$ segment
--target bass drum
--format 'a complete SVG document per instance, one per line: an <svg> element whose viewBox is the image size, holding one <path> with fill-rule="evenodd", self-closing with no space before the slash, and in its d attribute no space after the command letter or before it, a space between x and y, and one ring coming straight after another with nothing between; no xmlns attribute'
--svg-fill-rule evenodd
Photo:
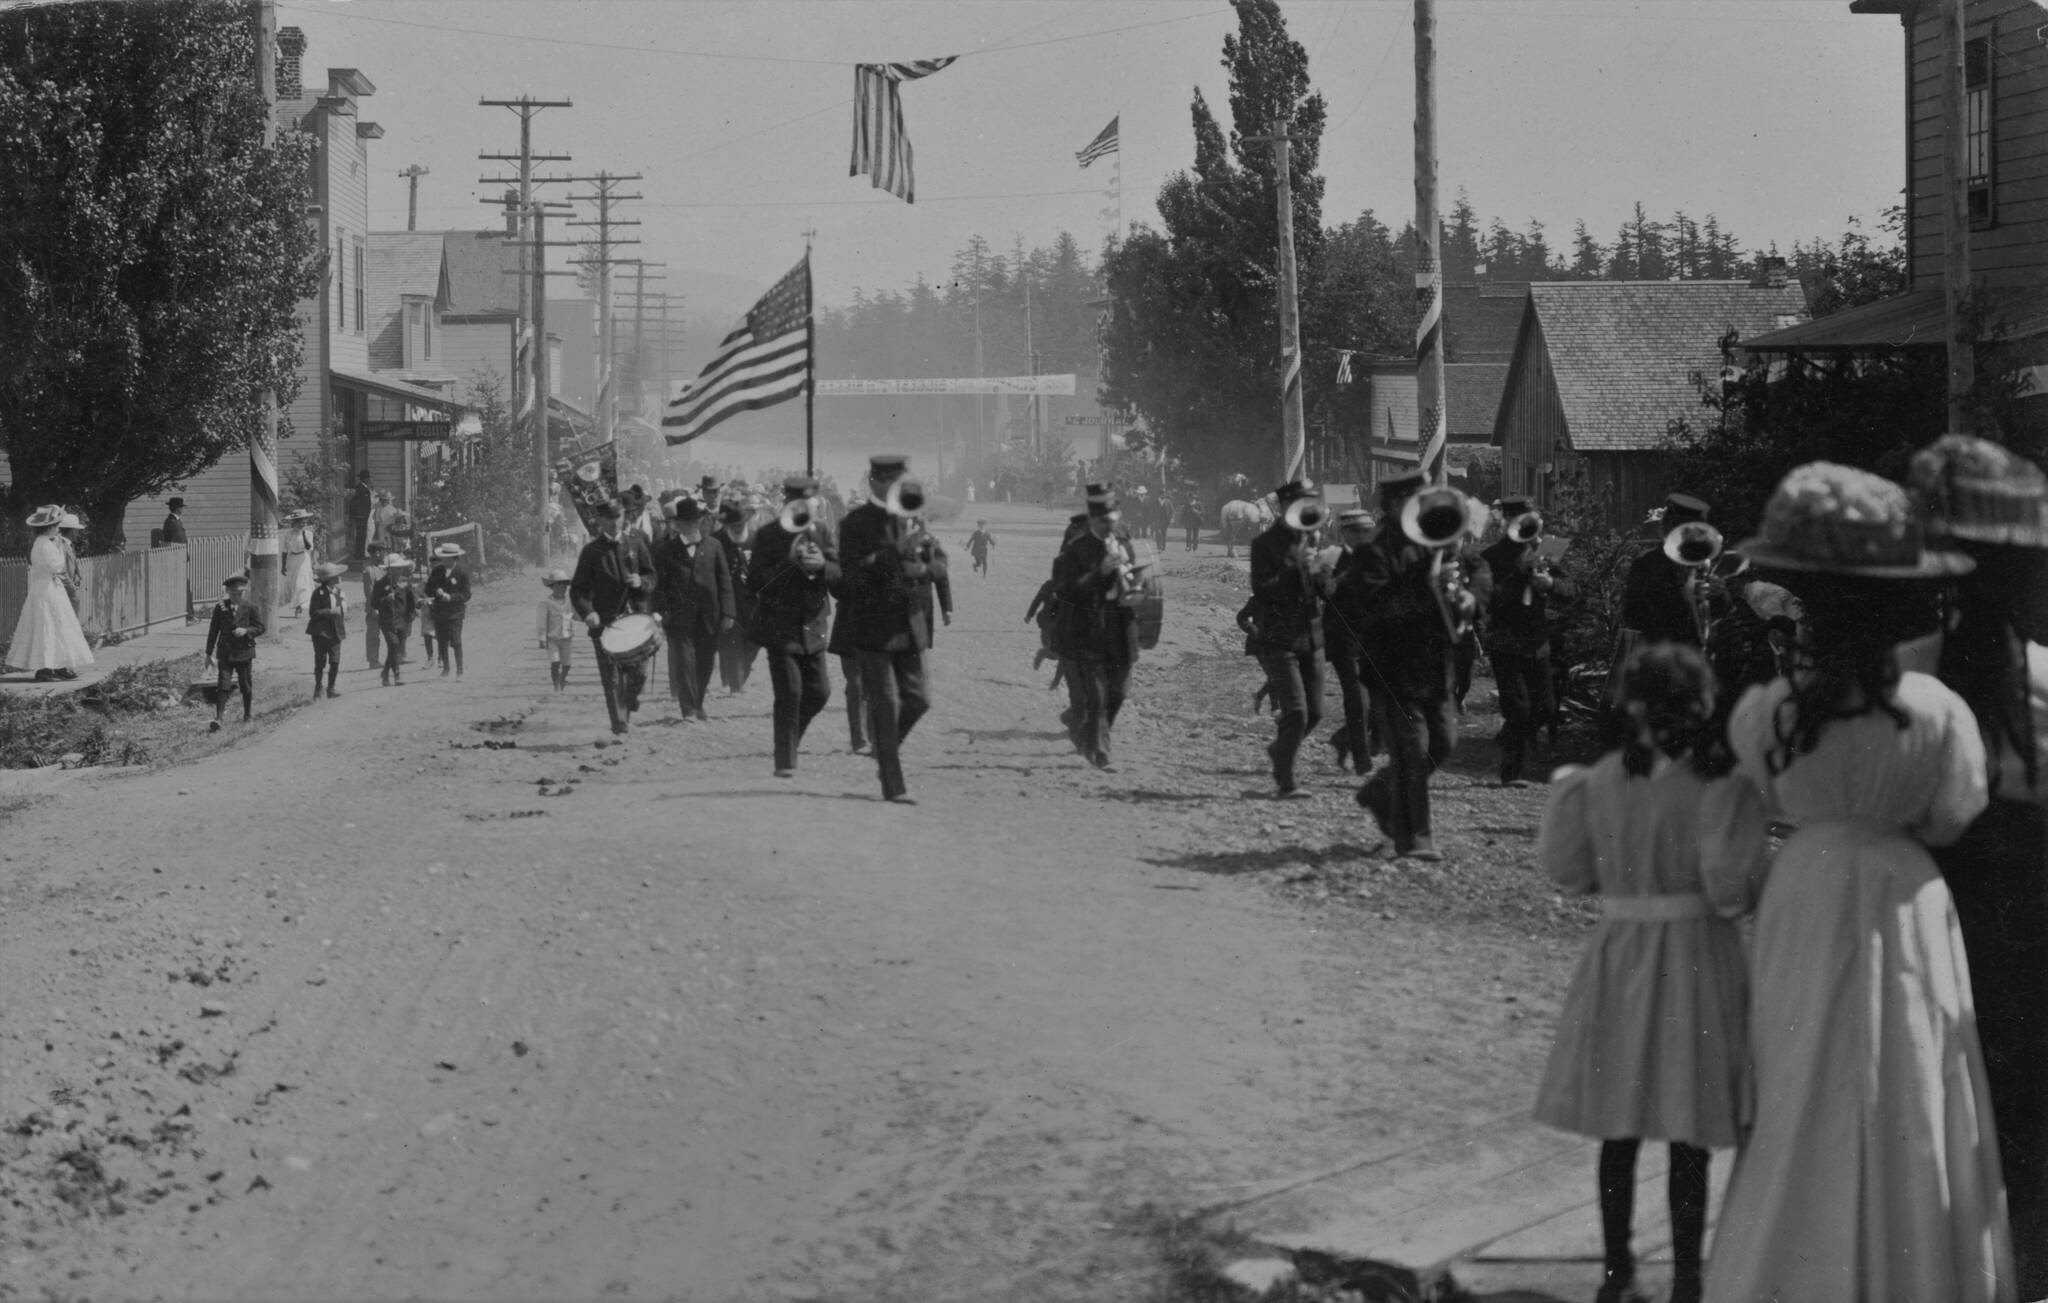
<svg viewBox="0 0 2048 1303"><path fill-rule="evenodd" d="M1136 620L1138 641L1141 650L1152 650L1158 643L1164 619L1164 585L1157 553L1151 541L1143 539L1133 539L1130 544L1133 560L1121 601L1133 611Z"/></svg>

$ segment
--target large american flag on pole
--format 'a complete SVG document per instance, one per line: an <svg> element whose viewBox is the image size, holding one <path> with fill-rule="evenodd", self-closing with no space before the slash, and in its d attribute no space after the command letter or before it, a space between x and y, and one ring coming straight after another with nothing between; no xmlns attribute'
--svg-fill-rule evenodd
<svg viewBox="0 0 2048 1303"><path fill-rule="evenodd" d="M732 415L769 406L803 394L811 372L811 290L809 253L763 297L725 338L695 381L671 404L661 423L676 432L664 434L668 445L682 444L699 437Z"/></svg>
<svg viewBox="0 0 2048 1303"><path fill-rule="evenodd" d="M852 159L849 176L869 174L874 188L884 189L910 203L914 203L914 181L911 146L904 129L899 89L901 82L925 77L950 65L958 56L899 63L856 65Z"/></svg>
<svg viewBox="0 0 2048 1303"><path fill-rule="evenodd" d="M1084 149L1076 153L1077 162L1084 169L1099 158L1119 150L1119 115L1113 118Z"/></svg>

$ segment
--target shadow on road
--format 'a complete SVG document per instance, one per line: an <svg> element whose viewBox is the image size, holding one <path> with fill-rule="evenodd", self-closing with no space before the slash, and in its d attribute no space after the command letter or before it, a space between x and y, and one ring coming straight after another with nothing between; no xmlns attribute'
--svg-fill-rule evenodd
<svg viewBox="0 0 2048 1303"><path fill-rule="evenodd" d="M1159 867L1181 869L1218 876L1229 876L1296 865L1312 869L1376 858L1378 847L1343 843L1321 848L1294 846L1265 847L1240 851L1198 852L1180 856L1147 859L1143 862Z"/></svg>
<svg viewBox="0 0 2048 1303"><path fill-rule="evenodd" d="M997 730L975 730L957 728L948 730L949 733L966 737L970 746L978 746L990 742L1031 741L1050 741L1067 739L1067 735L1063 730L1037 731L1019 728L1012 728Z"/></svg>
<svg viewBox="0 0 2048 1303"><path fill-rule="evenodd" d="M1136 790L1107 789L1094 794L1094 799L1134 804L1165 803L1183 802L1188 803L1204 803L1219 799L1212 794L1166 792L1140 789Z"/></svg>

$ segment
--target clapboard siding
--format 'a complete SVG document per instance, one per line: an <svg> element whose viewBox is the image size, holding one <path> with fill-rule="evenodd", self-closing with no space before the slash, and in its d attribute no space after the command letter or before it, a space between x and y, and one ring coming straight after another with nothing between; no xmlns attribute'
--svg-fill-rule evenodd
<svg viewBox="0 0 2048 1303"><path fill-rule="evenodd" d="M188 536L247 533L251 517L250 469L246 452L234 451L200 474L164 494L131 502L124 516L123 530L131 548L147 545L150 531L160 526L168 513L167 498L180 495L187 500L183 516Z"/></svg>
<svg viewBox="0 0 2048 1303"><path fill-rule="evenodd" d="M2032 0L1966 0L1966 35L1991 40L1994 111L1993 138L1995 224L1970 232L1971 271L1976 283L1991 286L2038 286L2048 282L2048 46L2033 37L2042 13ZM1911 24L1908 85L1911 107L1908 191L1911 197L1912 276L1917 285L1939 284L1943 271L1943 44L1936 6L1923 6L1922 15Z"/></svg>
<svg viewBox="0 0 2048 1303"><path fill-rule="evenodd" d="M334 278L342 287L347 326L332 332L331 366L368 370L368 331L357 306L368 299L359 277L367 272L367 241L369 226L368 141L356 136L356 118L326 114L329 142L329 249L346 249L345 277ZM329 316L330 327L338 317Z"/></svg>
<svg viewBox="0 0 2048 1303"><path fill-rule="evenodd" d="M1540 508L1549 508L1551 478L1540 470L1544 464L1556 465L1563 457L1555 451L1568 434L1561 400L1548 360L1548 346L1532 308L1526 314L1496 427L1495 442L1502 450L1502 492L1532 495Z"/></svg>

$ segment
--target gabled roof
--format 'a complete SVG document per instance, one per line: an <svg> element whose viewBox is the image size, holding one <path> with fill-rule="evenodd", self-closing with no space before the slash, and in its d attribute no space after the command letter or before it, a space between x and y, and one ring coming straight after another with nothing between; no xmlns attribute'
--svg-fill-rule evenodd
<svg viewBox="0 0 2048 1303"><path fill-rule="evenodd" d="M1778 288L1756 287L1745 281L1539 282L1532 284L1502 405L1539 339L1548 352L1549 368L1560 398L1570 447L1575 452L1648 451L1661 446L1672 419L1695 413L1701 403L1693 375L1717 375L1723 363L1719 341L1732 330L1738 340L1759 336L1806 319L1804 291L1795 279Z"/></svg>
<svg viewBox="0 0 2048 1303"><path fill-rule="evenodd" d="M443 233L448 298L444 311L449 316L517 316L519 276L506 273L518 271L520 249L500 231L452 231Z"/></svg>
<svg viewBox="0 0 2048 1303"><path fill-rule="evenodd" d="M1508 363L1511 359L1530 282L1480 280L1476 282L1449 282L1445 283L1442 318L1447 363Z"/></svg>
<svg viewBox="0 0 2048 1303"><path fill-rule="evenodd" d="M404 366L402 305L409 296L431 298L439 309L445 306L447 289L443 253L443 233L404 231L400 232L371 232L368 238L366 313L369 321L368 338L369 360L373 369L385 370Z"/></svg>
<svg viewBox="0 0 2048 1303"><path fill-rule="evenodd" d="M1507 362L1451 362L1445 364L1446 413L1448 422L1447 439L1484 442L1490 441L1497 412L1510 368Z"/></svg>

